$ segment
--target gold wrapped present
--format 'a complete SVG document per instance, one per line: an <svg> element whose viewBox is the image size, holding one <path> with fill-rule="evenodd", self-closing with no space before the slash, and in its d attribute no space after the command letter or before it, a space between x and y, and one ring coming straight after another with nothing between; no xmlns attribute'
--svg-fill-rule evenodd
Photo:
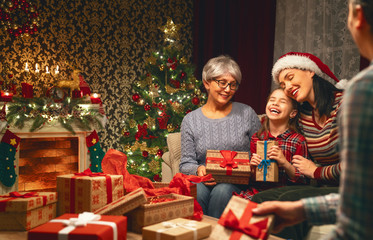
<svg viewBox="0 0 373 240"><path fill-rule="evenodd" d="M207 150L206 157L206 170L207 174L211 174L217 183L247 184L248 185L251 174L250 164L249 159L249 152L239 152L224 150Z"/></svg>
<svg viewBox="0 0 373 240"><path fill-rule="evenodd" d="M146 203L135 209L126 214L128 218L128 229L141 234L142 227L180 217L188 217L193 216L194 210L194 199L193 197L176 194L168 194L154 197L149 197Z"/></svg>
<svg viewBox="0 0 373 240"><path fill-rule="evenodd" d="M194 240L206 238L210 235L212 228L211 224L208 223L195 221L182 218L178 218L149 226L143 228L142 233L143 240L150 240L157 239L161 240L165 239L170 240Z"/></svg>
<svg viewBox="0 0 373 240"><path fill-rule="evenodd" d="M61 215L65 213L72 213L93 212L106 205L124 196L123 179L123 175L110 175L99 173L83 173L62 175L57 176L57 190L59 198L58 201L58 215Z"/></svg>
<svg viewBox="0 0 373 240"><path fill-rule="evenodd" d="M29 230L42 224L43 224L56 217L56 212L57 192L39 192L41 193L33 192L12 192L7 195L0 196L0 230L15 231Z"/></svg>
<svg viewBox="0 0 373 240"><path fill-rule="evenodd" d="M260 155L260 156L262 160L260 164L256 167L255 172L256 172L255 179L256 181L271 182L278 182L279 180L279 170L277 162L273 160L268 159L267 154L268 149L274 145L278 145L277 141L258 141L257 144L257 154Z"/></svg>
<svg viewBox="0 0 373 240"><path fill-rule="evenodd" d="M115 215L120 216L134 209L147 201L147 200L145 192L142 188L139 188L134 191L133 191L118 199L97 210L94 212L95 214L106 215Z"/></svg>

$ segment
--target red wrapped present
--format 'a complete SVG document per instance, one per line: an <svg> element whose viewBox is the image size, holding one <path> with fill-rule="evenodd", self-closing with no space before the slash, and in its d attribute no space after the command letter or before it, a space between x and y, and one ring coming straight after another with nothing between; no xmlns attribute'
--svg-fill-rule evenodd
<svg viewBox="0 0 373 240"><path fill-rule="evenodd" d="M114 201L99 209L94 212L95 214L106 215L118 215L120 216L134 209L144 203L148 201L147 200L144 190L140 188L130 193L129 193L115 201Z"/></svg>
<svg viewBox="0 0 373 240"><path fill-rule="evenodd" d="M279 172L278 163L274 160L268 159L267 154L267 150L268 152L269 148L275 145L278 145L277 141L257 141L257 154L261 157L262 161L260 163L255 169L255 180L257 181L270 182L278 182L279 180Z"/></svg>
<svg viewBox="0 0 373 240"><path fill-rule="evenodd" d="M93 173L88 169L81 173L63 175L57 176L57 191L59 196L58 215L65 213L73 213L92 212L124 196L123 181L123 175L111 175L100 173Z"/></svg>
<svg viewBox="0 0 373 240"><path fill-rule="evenodd" d="M12 192L6 195L0 196L0 230L12 230L16 231L27 230L31 229L47 222L52 219L56 217L56 212L57 192L39 192L41 193L33 192Z"/></svg>
<svg viewBox="0 0 373 240"><path fill-rule="evenodd" d="M274 222L274 215L260 216L253 216L252 211L257 205L257 204L248 200L233 195L231 199L228 203L223 213L214 229L213 233L211 235L211 239L220 240L226 239L243 240L250 240L257 239L264 240L268 238L269 234Z"/></svg>
<svg viewBox="0 0 373 240"><path fill-rule="evenodd" d="M248 184L250 179L251 173L249 158L249 152L239 152L224 150L207 150L206 157L206 170L207 174L211 174L217 183L225 182L223 183L242 184Z"/></svg>
<svg viewBox="0 0 373 240"><path fill-rule="evenodd" d="M164 221L180 217L189 217L193 216L194 212L194 198L192 197L176 194L168 194L160 196L153 197L149 197L146 203L135 209L126 214L129 223L128 228L134 232L141 233L142 227L147 226Z"/></svg>
<svg viewBox="0 0 373 240"><path fill-rule="evenodd" d="M71 240L78 240L82 239L89 240L125 240L127 232L127 218L123 216L105 216L97 215L89 212L85 212L81 214L65 214L42 225L28 232L28 240L58 240L62 239Z"/></svg>

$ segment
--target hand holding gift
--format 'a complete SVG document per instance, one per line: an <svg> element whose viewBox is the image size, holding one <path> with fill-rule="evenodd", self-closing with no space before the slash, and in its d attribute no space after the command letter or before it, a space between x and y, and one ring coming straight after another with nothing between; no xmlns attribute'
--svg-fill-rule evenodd
<svg viewBox="0 0 373 240"><path fill-rule="evenodd" d="M206 171L206 167L204 165L200 165L197 170L197 176L198 176L202 177L207 175ZM213 186L217 184L214 178L211 178L210 180L203 182L204 184L209 186Z"/></svg>
<svg viewBox="0 0 373 240"><path fill-rule="evenodd" d="M223 213L213 231L211 235L211 239L217 239L215 240L226 239L237 239L244 240L259 239L263 240L267 238L271 230L272 226L274 222L274 215L254 216L252 210L256 208L257 204L255 203L233 195L231 199L228 203Z"/></svg>
<svg viewBox="0 0 373 240"><path fill-rule="evenodd" d="M277 182L279 181L278 176L279 174L278 165L276 161L270 159L268 153L268 149L271 149L272 146L276 146L279 144L275 141L258 141L257 144L257 153L260 157L261 159L260 163L257 167L256 170L256 176L255 180L257 181L270 182Z"/></svg>

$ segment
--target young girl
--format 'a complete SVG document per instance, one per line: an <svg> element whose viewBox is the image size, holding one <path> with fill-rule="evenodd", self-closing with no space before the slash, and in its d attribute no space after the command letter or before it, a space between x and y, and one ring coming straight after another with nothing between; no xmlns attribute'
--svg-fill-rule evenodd
<svg viewBox="0 0 373 240"><path fill-rule="evenodd" d="M301 130L298 124L298 103L294 100L286 96L284 90L279 88L274 90L270 95L266 107L266 115L263 120L261 129L252 136L250 145L251 157L250 164L255 167L259 165L262 159L256 152L256 145L257 141L270 140L274 140L278 142L278 146L273 146L267 150L267 154L268 158L277 161L279 168L279 183L267 182L255 182L255 179L250 183L251 187L247 190L240 193L240 196L249 199L257 192L270 188L284 186L291 184L306 184L310 181L304 177L292 164L292 159L294 155L300 155L308 159L308 152L305 138L300 134Z"/></svg>

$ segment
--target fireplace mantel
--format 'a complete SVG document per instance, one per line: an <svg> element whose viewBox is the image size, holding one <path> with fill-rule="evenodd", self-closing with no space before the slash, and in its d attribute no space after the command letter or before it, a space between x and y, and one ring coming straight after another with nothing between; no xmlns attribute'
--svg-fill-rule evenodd
<svg viewBox="0 0 373 240"><path fill-rule="evenodd" d="M58 122L52 123L54 124L48 123L41 128L33 132L29 131L31 123L25 123L25 127L21 129L11 126L7 129L15 134L22 139L27 138L57 138L78 137L78 158L79 172L83 171L89 167L90 163L89 155L88 150L86 143L86 138L93 130L89 131L83 130L73 125L72 126L75 132L75 135L69 131L61 126ZM14 191L18 191L19 167L19 150L22 144L21 142L17 149L15 156L15 162L16 169L17 179L15 183L12 187L6 187L0 183L0 194L5 194ZM0 133L0 140L4 134L5 130ZM98 107L97 105L92 107Z"/></svg>

